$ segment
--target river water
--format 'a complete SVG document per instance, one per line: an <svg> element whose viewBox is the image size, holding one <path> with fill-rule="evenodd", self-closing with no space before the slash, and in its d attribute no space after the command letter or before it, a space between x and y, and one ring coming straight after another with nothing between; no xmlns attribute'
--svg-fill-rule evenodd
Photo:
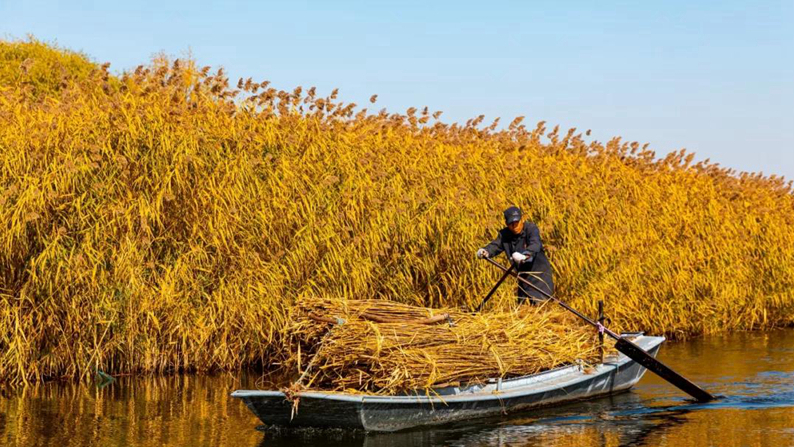
<svg viewBox="0 0 794 447"><path fill-rule="evenodd" d="M677 390L649 372L632 391L621 395L500 418L393 434L368 434L336 431L289 433L256 430L260 423L241 402L227 396L233 389L254 387L257 377L232 375L205 377L121 378L105 386L51 383L24 390L2 390L0 397L0 446L150 446L173 445L286 446L317 445L340 446L406 446L433 445L458 446L611 446L634 445L659 446L794 446L794 329L756 333L741 333L664 344L658 358L711 392L724 397L710 404L692 404Z"/></svg>

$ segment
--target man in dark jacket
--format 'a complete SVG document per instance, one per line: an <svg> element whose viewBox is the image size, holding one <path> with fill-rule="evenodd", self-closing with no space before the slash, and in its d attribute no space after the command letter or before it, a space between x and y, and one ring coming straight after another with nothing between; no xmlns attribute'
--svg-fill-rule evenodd
<svg viewBox="0 0 794 447"><path fill-rule="evenodd" d="M477 258L492 257L504 252L521 277L526 279L538 288L551 295L554 289L551 266L544 252L538 228L534 223L524 220L521 211L518 207L513 206L504 211L506 227L499 231L497 237L486 246L477 251ZM519 302L522 303L527 301L533 305L547 299L544 295L534 288L519 281L517 293Z"/></svg>

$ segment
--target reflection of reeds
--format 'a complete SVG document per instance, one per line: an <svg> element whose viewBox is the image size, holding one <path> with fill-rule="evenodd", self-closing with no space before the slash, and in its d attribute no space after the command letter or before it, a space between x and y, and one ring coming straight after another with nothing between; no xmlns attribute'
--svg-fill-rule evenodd
<svg viewBox="0 0 794 447"><path fill-rule="evenodd" d="M735 173L704 162L695 164L681 151L658 161L648 149L616 139L605 144L587 143L575 132L547 131L544 122L529 130L517 119L506 130L482 129L479 117L465 125L440 123L436 113L357 113L355 105L316 95L316 89L279 91L266 82L242 81L242 89L232 89L222 71L161 58L117 78L80 56L33 42L4 42L0 44L0 216L0 380L16 382L52 377L87 377L96 369L111 372L236 369L249 364L269 367L294 297L306 293L353 298L387 298L425 306L473 306L499 273L471 259L475 248L491 238L499 225L499 211L513 202L523 207L540 228L555 270L558 295L593 316L597 299L605 300L611 317L623 327L677 336L734 329L763 328L793 323L794 208L790 184L777 177Z"/></svg>
<svg viewBox="0 0 794 447"><path fill-rule="evenodd" d="M523 306L519 312L505 311L473 315L451 309L436 310L406 305L384 300L348 300L324 298L303 298L293 308L291 325L286 329L290 339L287 366L308 372L299 384L306 387L343 391L363 391L387 394L445 386L475 383L489 378L527 375L580 360L596 361L597 353L593 331L553 303L537 307ZM313 370L301 364L301 357L311 359Z"/></svg>
<svg viewBox="0 0 794 447"><path fill-rule="evenodd" d="M260 422L240 401L229 396L229 390L248 386L248 382L241 384L239 379L225 376L203 376L180 375L168 377L122 378L102 390L91 384L46 383L20 389L0 398L0 414L7 418L5 424L0 424L0 444L17 446L98 445L174 446L197 445L256 445L263 435L254 429Z"/></svg>

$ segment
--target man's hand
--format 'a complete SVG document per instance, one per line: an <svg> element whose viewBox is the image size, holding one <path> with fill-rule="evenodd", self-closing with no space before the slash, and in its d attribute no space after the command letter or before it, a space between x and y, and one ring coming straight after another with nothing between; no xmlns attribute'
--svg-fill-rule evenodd
<svg viewBox="0 0 794 447"><path fill-rule="evenodd" d="M529 259L529 257L518 252L514 252L512 255L512 260L517 264L521 264Z"/></svg>
<svg viewBox="0 0 794 447"><path fill-rule="evenodd" d="M476 257L479 259L487 258L490 256L489 255L488 251L483 248L480 248L476 253Z"/></svg>

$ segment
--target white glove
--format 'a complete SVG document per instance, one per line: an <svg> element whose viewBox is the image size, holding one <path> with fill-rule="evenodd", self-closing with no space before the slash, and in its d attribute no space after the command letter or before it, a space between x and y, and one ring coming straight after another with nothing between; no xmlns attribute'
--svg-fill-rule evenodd
<svg viewBox="0 0 794 447"><path fill-rule="evenodd" d="M489 257L489 255L488 251L483 248L480 248L476 253L476 257L480 259Z"/></svg>
<svg viewBox="0 0 794 447"><path fill-rule="evenodd" d="M514 252L512 255L512 259L516 264L520 264L524 262L529 259L529 257L518 252Z"/></svg>

